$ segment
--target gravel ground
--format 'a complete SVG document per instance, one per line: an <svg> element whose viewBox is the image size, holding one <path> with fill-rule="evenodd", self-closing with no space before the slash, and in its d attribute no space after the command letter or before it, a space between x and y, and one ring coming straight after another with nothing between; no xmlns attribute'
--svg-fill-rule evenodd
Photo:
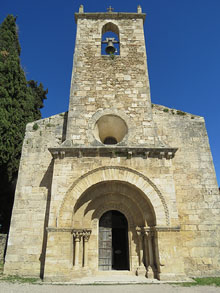
<svg viewBox="0 0 220 293"><path fill-rule="evenodd" d="M0 282L0 293L37 293L39 292L46 293L104 293L114 292L115 293L124 293L122 292L131 293L139 293L145 292L156 293L160 292L167 293L171 293L175 292L182 293L182 292L187 293L198 293L196 292L207 293L220 292L220 287L208 286L203 286L183 287L172 285L165 284L155 285L146 284L140 285L83 285L79 286L75 285L56 285L24 284L15 284L3 282Z"/></svg>

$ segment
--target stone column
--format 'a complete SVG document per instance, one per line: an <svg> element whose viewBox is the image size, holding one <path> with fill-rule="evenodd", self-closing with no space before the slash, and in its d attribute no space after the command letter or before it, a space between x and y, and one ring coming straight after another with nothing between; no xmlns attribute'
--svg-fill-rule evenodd
<svg viewBox="0 0 220 293"><path fill-rule="evenodd" d="M146 269L144 265L143 258L143 234L142 229L141 227L137 227L136 230L138 238L139 254L139 267L137 269L136 274L139 275L145 276L146 274Z"/></svg>
<svg viewBox="0 0 220 293"><path fill-rule="evenodd" d="M164 265L160 263L159 251L158 244L158 235L156 229L154 228L155 229L154 232L153 242L154 248L155 260L155 264L156 268L155 266L156 278L159 279L160 279L161 266L162 266Z"/></svg>
<svg viewBox="0 0 220 293"><path fill-rule="evenodd" d="M142 266L143 264L143 244L142 240L143 242L142 236L142 232L140 227L137 227L136 230L138 238L139 254L139 266Z"/></svg>
<svg viewBox="0 0 220 293"><path fill-rule="evenodd" d="M73 232L74 242L75 249L74 258L74 266L78 267L79 265L79 259L80 247L80 243L82 235L83 234L77 231L75 231Z"/></svg>
<svg viewBox="0 0 220 293"><path fill-rule="evenodd" d="M85 230L84 232L83 230L84 244L84 261L83 266L86 267L88 266L88 241L91 234L91 230Z"/></svg>
<svg viewBox="0 0 220 293"><path fill-rule="evenodd" d="M148 267L150 263L149 262L149 256L148 241L148 235L150 228L148 227L143 227L142 230L143 234L143 238L144 252L144 260L146 268Z"/></svg>
<svg viewBox="0 0 220 293"><path fill-rule="evenodd" d="M149 264L147 270L148 268L148 278L154 278L154 261L153 246L152 247L153 243L152 241L153 237L153 233L154 233L153 231L149 231L147 236L148 240L148 250L149 260Z"/></svg>

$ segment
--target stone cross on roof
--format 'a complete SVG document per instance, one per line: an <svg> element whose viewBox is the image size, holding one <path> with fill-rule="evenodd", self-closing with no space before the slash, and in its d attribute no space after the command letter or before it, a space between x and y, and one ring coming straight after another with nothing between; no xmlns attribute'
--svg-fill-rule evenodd
<svg viewBox="0 0 220 293"><path fill-rule="evenodd" d="M114 8L113 9L110 5L108 9L107 7L107 9L109 13L113 12Z"/></svg>

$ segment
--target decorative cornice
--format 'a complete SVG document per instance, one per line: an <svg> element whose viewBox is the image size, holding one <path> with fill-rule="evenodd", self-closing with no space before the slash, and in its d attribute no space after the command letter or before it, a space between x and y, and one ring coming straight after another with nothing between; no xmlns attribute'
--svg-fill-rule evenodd
<svg viewBox="0 0 220 293"><path fill-rule="evenodd" d="M73 229L71 228L62 228L52 227L48 227L46 228L47 232L66 232L71 233Z"/></svg>
<svg viewBox="0 0 220 293"><path fill-rule="evenodd" d="M106 12L98 12L94 13L75 13L75 21L77 24L77 20L80 19L95 19L93 20L102 19L114 19L118 20L125 19L143 19L144 22L145 20L146 14L144 13L132 13L114 12L110 12L112 13Z"/></svg>
<svg viewBox="0 0 220 293"><path fill-rule="evenodd" d="M89 237L92 231L91 229L87 228L80 229L68 228L64 228L52 227L48 227L45 229L49 232L65 232L73 234L74 236L79 235Z"/></svg>
<svg viewBox="0 0 220 293"><path fill-rule="evenodd" d="M149 233L160 232L180 232L181 229L180 226L171 227L169 226L154 226L150 227L136 227L136 231L138 235L149 235Z"/></svg>
<svg viewBox="0 0 220 293"><path fill-rule="evenodd" d="M159 232L180 232L181 229L180 226L171 227L167 226L169 227L163 226L154 226L156 227L152 227L151 229L156 231Z"/></svg>
<svg viewBox="0 0 220 293"><path fill-rule="evenodd" d="M133 157L141 157L145 159L150 158L156 158L163 159L161 158L172 159L175 155L177 148L172 148L162 147L158 148L140 147L116 146L101 146L83 147L78 147L62 147L50 148L48 149L51 153L54 159L59 158L61 159L65 157L114 157L127 157L127 159L131 159Z"/></svg>

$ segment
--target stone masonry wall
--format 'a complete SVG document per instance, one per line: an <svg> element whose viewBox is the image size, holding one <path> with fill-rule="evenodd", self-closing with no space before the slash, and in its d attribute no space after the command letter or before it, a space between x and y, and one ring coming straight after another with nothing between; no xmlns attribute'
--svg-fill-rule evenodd
<svg viewBox="0 0 220 293"><path fill-rule="evenodd" d="M28 124L26 128L26 133L23 145L17 184L8 242L6 260L4 271L7 274L17 274L37 276L38 277L43 269L45 245L46 238L44 231L48 224L49 205L51 193L51 185L53 170L53 159L47 147L60 145L65 138L66 113L62 113L57 115ZM35 130L35 123L37 126L37 130Z"/></svg>
<svg viewBox="0 0 220 293"><path fill-rule="evenodd" d="M175 190L181 228L181 236L179 244L181 248L182 255L184 256L185 272L191 276L214 275L219 275L220 269L220 255L219 257L220 235L219 227L220 221L220 201L217 183L208 138L206 131L204 119L200 117L160 106L154 104L153 111L154 120L158 128L158 133L161 139L172 146L178 147L178 150L173 160L174 170Z"/></svg>
<svg viewBox="0 0 220 293"><path fill-rule="evenodd" d="M162 106L154 106L153 113L160 138L172 146L179 148L173 160L150 158L146 159L140 158L133 158L129 159L123 158L85 157L80 159L76 157L67 157L63 159L58 159L53 170L53 161L47 147L59 146L65 138L65 130L64 114L58 115L35 122L40 126L37 130L33 130L34 123L28 125L24 143L11 225L5 268L5 273L28 275L39 275L43 266L44 256L41 251L45 251L45 240L44 227L57 225L56 221L62 201L72 182L89 171L102 166L124 166L140 172L149 178L159 189L166 200L173 219L172 225L181 225L181 232L175 233L159 232L160 262L166 265L161 269L167 274L171 268L171 259L174 259L172 272L175 272L175 264L180 257L184 257L184 269L186 274L191 276L216 275L219 271L219 212L219 194L215 176L213 164L203 118L189 114L181 116L177 114L176 110L166 112ZM69 259L60 261L69 265ZM52 200L50 206L46 205L50 202L50 196ZM62 255L68 257L68 252ZM52 183L52 192L49 188ZM162 243L167 243L166 247ZM50 210L50 224L49 219Z"/></svg>

